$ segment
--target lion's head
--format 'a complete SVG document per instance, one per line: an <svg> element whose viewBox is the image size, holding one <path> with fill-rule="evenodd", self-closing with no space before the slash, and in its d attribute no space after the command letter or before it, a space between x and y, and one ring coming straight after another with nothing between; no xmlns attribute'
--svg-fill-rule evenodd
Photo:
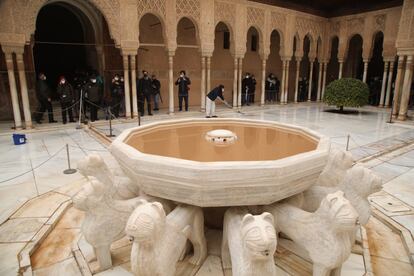
<svg viewBox="0 0 414 276"><path fill-rule="evenodd" d="M72 199L75 207L80 210L87 211L95 206L104 199L106 188L104 184L99 181L94 177L90 177L90 182L86 183L78 193L74 195Z"/></svg>
<svg viewBox="0 0 414 276"><path fill-rule="evenodd" d="M166 215L162 206L160 202L154 202L150 203L145 201L145 202L137 207L131 215L128 220L125 230L126 234L132 238L135 242L142 243L153 243L161 234L165 226Z"/></svg>
<svg viewBox="0 0 414 276"><path fill-rule="evenodd" d="M100 155L96 154L90 154L78 162L77 166L80 173L84 176L93 176L97 174L97 170L101 169L102 168L106 168L106 165L103 159Z"/></svg>
<svg viewBox="0 0 414 276"><path fill-rule="evenodd" d="M267 212L265 212L260 215L254 215L248 214L243 217L241 225L241 234L243 246L249 255L254 259L259 259L264 260L269 258L273 258L276 249L277 243L276 234L273 215Z"/></svg>
<svg viewBox="0 0 414 276"><path fill-rule="evenodd" d="M334 225L332 226L339 231L346 231L355 229L357 222L358 218L358 214L357 212L348 200L344 197L344 193L342 191L338 191L328 195L323 199L319 208L319 209L316 211Z"/></svg>

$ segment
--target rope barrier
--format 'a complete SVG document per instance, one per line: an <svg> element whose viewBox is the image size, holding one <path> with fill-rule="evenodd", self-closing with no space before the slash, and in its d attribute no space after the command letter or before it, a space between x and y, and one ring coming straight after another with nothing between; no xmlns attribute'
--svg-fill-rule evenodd
<svg viewBox="0 0 414 276"><path fill-rule="evenodd" d="M61 109L61 111L65 111L65 112L69 110L70 109L71 109L81 101L79 100L77 101L70 106L64 109ZM43 114L44 113L48 113L47 111L41 112L37 111L33 111L33 113Z"/></svg>

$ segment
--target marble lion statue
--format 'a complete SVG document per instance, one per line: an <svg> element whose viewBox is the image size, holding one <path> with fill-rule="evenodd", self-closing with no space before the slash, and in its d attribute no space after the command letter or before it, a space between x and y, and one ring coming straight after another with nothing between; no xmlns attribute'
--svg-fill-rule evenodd
<svg viewBox="0 0 414 276"><path fill-rule="evenodd" d="M204 234L204 219L202 209L199 207L182 205L177 207L166 216L162 205L157 202L146 202L136 208L128 220L125 231L133 242L131 253L131 268L135 275L146 276L153 276L153 275L166 276L175 275L176 265L186 247L187 241L189 239L193 247L194 255L188 260L195 265L199 265L204 261L207 256L207 246Z"/></svg>
<svg viewBox="0 0 414 276"><path fill-rule="evenodd" d="M265 207L265 210L271 213L276 217L278 222L276 226L277 231L282 233L290 238L293 242L293 246L296 246L300 256L307 255L306 258L310 259L313 263L313 276L340 275L342 263L346 261L350 255L353 243L353 238L358 216L358 214L351 204L344 196L343 191L338 191L332 194L328 194L322 201L319 208L314 212L308 212L301 209L288 203L275 203Z"/></svg>
<svg viewBox="0 0 414 276"><path fill-rule="evenodd" d="M266 212L259 215L248 214L248 210L244 208L237 207L227 210L224 217L222 249L221 250L223 268L228 269L232 268L232 274L235 276L276 275L275 266L273 256L276 250L277 242L273 215Z"/></svg>
<svg viewBox="0 0 414 276"><path fill-rule="evenodd" d="M110 245L115 241L120 239L125 236L124 229L126 223L130 215L138 205L143 203L142 199L138 198L126 200L118 200L111 197L108 191L112 187L107 187L107 185L99 181L95 178L91 178L91 182L85 185L73 198L74 206L78 209L85 211L86 215L82 225L82 232L87 242L93 246L96 258L99 264L99 270L105 270L111 267L112 263L110 251Z"/></svg>
<svg viewBox="0 0 414 276"><path fill-rule="evenodd" d="M324 186L328 187L337 186L341 182L345 175L346 171L352 167L354 162L351 153L334 147L332 147L330 151L326 165L319 176L316 185L319 186Z"/></svg>

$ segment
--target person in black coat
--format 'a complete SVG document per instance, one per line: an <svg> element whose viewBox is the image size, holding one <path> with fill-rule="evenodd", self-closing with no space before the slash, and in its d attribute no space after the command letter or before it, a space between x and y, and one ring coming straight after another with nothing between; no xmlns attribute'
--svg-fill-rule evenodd
<svg viewBox="0 0 414 276"><path fill-rule="evenodd" d="M70 122L74 122L72 110L72 105L74 101L74 92L72 86L69 84L64 76L61 76L59 82L56 90L60 100L63 123L64 124L68 123L67 122L67 114L68 112Z"/></svg>
<svg viewBox="0 0 414 276"><path fill-rule="evenodd" d="M92 122L93 122L98 119L98 109L100 106L103 94L102 88L100 84L97 81L96 77L92 76L89 81L85 86L84 90L85 102L89 105L90 111L90 118Z"/></svg>
<svg viewBox="0 0 414 276"><path fill-rule="evenodd" d="M143 115L144 117L144 104L146 100L147 104L148 115L152 116L151 109L151 100L153 88L152 87L152 81L150 77L148 76L148 72L144 70L141 72L143 73L143 77L142 78L138 80L137 84L138 102L138 109L142 117Z"/></svg>
<svg viewBox="0 0 414 276"><path fill-rule="evenodd" d="M53 110L51 102L52 92L49 87L49 86L46 81L46 76L43 72L39 74L39 79L36 85L36 96L39 103L39 106L35 115L35 121L40 125L41 121L43 114L47 109L48 115L49 123L53 123L58 122L53 119Z"/></svg>
<svg viewBox="0 0 414 276"><path fill-rule="evenodd" d="M255 75L251 75L251 88L249 89L250 93L248 99L249 102L254 104L255 97L255 93L256 87L257 82L255 78Z"/></svg>
<svg viewBox="0 0 414 276"><path fill-rule="evenodd" d="M111 89L111 104L110 102L111 111L117 119L119 116L119 114L121 102L124 94L124 86L120 79L120 77L117 73L112 80L111 86L110 91Z"/></svg>
<svg viewBox="0 0 414 276"><path fill-rule="evenodd" d="M277 94L278 90L279 82L278 80L272 72L271 74L269 74L266 80L265 87L265 98L267 102L272 103L276 102L277 98Z"/></svg>
<svg viewBox="0 0 414 276"><path fill-rule="evenodd" d="M185 102L185 111L188 111L188 98L189 94L188 92L190 88L189 87L190 83L191 85L191 81L186 75L186 73L183 69L181 72L180 70L180 75L179 77L175 83L178 87L179 105L179 111L182 111L182 105L183 99Z"/></svg>
<svg viewBox="0 0 414 276"><path fill-rule="evenodd" d="M250 73L246 73L245 76L245 77L242 81L242 106L246 104L249 105L249 96L251 93L252 88L253 84Z"/></svg>
<svg viewBox="0 0 414 276"><path fill-rule="evenodd" d="M206 118L217 117L215 114L215 100L218 99L226 105L227 107L232 108L227 102L224 98L223 94L224 92L224 87L223 85L219 85L207 94L206 99Z"/></svg>
<svg viewBox="0 0 414 276"><path fill-rule="evenodd" d="M160 91L161 86L160 82L156 77L156 75L152 75L151 79L152 79L153 96L154 104L154 111L158 111L159 109L159 105L160 99L162 103L162 101Z"/></svg>

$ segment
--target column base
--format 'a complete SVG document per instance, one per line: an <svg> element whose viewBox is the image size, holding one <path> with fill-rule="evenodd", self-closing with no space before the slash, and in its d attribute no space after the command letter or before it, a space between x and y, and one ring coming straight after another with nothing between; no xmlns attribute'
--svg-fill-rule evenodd
<svg viewBox="0 0 414 276"><path fill-rule="evenodd" d="M383 108L385 106L381 104L378 105L379 108Z"/></svg>
<svg viewBox="0 0 414 276"><path fill-rule="evenodd" d="M125 116L126 119L132 119L131 113L126 113Z"/></svg>
<svg viewBox="0 0 414 276"><path fill-rule="evenodd" d="M169 110L168 115L175 115L174 111L170 111Z"/></svg>
<svg viewBox="0 0 414 276"><path fill-rule="evenodd" d="M311 102L310 98L309 100L308 98L307 102Z"/></svg>
<svg viewBox="0 0 414 276"><path fill-rule="evenodd" d="M263 107L266 105L263 103L261 103L260 106Z"/></svg>
<svg viewBox="0 0 414 276"><path fill-rule="evenodd" d="M33 125L31 121L29 122L25 122L25 129L30 130L28 129L33 129Z"/></svg>
<svg viewBox="0 0 414 276"><path fill-rule="evenodd" d="M134 111L133 116L135 118L137 118L138 117L138 113L135 113Z"/></svg>
<svg viewBox="0 0 414 276"><path fill-rule="evenodd" d="M397 118L397 120L404 121L406 120L407 116L405 115L399 114Z"/></svg>

